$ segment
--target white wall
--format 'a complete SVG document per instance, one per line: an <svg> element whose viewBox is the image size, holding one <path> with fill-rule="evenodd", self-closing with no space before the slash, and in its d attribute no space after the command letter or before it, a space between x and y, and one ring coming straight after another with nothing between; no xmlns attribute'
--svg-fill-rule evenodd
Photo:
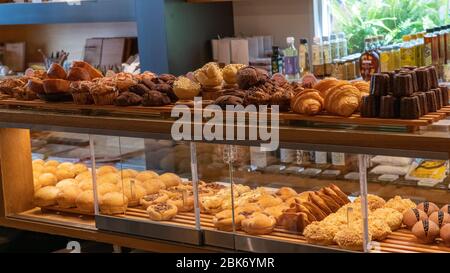
<svg viewBox="0 0 450 273"><path fill-rule="evenodd" d="M294 36L297 40L302 37L307 38L311 42L314 35L314 31L313 0L243 0L234 2L233 1L235 34L247 36L256 35L272 35L274 38L274 44L283 47L286 45L286 37L290 36Z"/></svg>

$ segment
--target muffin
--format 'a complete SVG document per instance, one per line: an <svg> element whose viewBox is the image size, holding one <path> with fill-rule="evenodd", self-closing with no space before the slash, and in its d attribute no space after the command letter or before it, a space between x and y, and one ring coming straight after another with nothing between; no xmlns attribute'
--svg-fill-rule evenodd
<svg viewBox="0 0 450 273"><path fill-rule="evenodd" d="M244 89L249 89L250 87L265 83L269 78L267 72L263 70L253 67L249 67L251 66L240 69L237 74L237 82L239 86L239 88Z"/></svg>
<svg viewBox="0 0 450 273"><path fill-rule="evenodd" d="M90 89L92 85L92 82L88 81L78 81L76 82L72 82L70 85L70 92L72 95L75 104L82 105L86 105L93 104L94 100L90 92Z"/></svg>
<svg viewBox="0 0 450 273"><path fill-rule="evenodd" d="M208 89L213 88L220 86L222 86L223 81L223 77L222 72L218 65L214 62L210 62L205 65L194 73L196 79L201 85L204 89Z"/></svg>
<svg viewBox="0 0 450 273"><path fill-rule="evenodd" d="M96 83L91 87L90 92L93 98L96 105L113 105L116 98L118 97L119 93L115 86L104 83L100 81Z"/></svg>
<svg viewBox="0 0 450 273"><path fill-rule="evenodd" d="M181 76L174 82L173 87L173 91L177 97L181 100L193 100L193 98L197 96L200 92L200 85L186 77Z"/></svg>

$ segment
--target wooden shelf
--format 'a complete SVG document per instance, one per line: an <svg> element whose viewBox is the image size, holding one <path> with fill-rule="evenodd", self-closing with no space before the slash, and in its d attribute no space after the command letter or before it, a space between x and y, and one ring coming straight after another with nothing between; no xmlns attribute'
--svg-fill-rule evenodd
<svg viewBox="0 0 450 273"><path fill-rule="evenodd" d="M135 0L98 0L96 1L90 1L82 2L81 5L70 5L66 3L14 3L0 4L0 25L35 24L73 23L90 22L114 22L135 21Z"/></svg>

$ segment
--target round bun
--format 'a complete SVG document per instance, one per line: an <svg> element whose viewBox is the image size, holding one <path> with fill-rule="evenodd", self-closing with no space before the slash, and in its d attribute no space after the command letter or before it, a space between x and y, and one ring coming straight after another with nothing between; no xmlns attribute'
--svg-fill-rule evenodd
<svg viewBox="0 0 450 273"><path fill-rule="evenodd" d="M32 164L35 165L44 165L45 163L45 161L41 159L36 159L32 161Z"/></svg>
<svg viewBox="0 0 450 273"><path fill-rule="evenodd" d="M99 195L103 195L107 193L114 192L119 192L120 190L120 189L116 184L108 183L105 183L97 185L97 191Z"/></svg>
<svg viewBox="0 0 450 273"><path fill-rule="evenodd" d="M116 168L112 166L103 166L97 169L97 175L100 176L101 176L107 173L112 173L110 172L116 173L118 172L117 168Z"/></svg>
<svg viewBox="0 0 450 273"><path fill-rule="evenodd" d="M96 182L100 185L104 183L118 184L120 180L118 173L107 173L101 176L97 176Z"/></svg>
<svg viewBox="0 0 450 273"><path fill-rule="evenodd" d="M57 167L57 169L62 169L73 170L74 166L74 164L70 162L64 162L60 164Z"/></svg>
<svg viewBox="0 0 450 273"><path fill-rule="evenodd" d="M230 232L233 231L233 226L232 213L233 213L231 209L230 209L217 213L213 218L213 223L214 225L218 230ZM234 221L235 221L236 230L239 230L241 227L241 223L245 218L245 216L241 214L237 214L237 211L235 211L235 217Z"/></svg>
<svg viewBox="0 0 450 273"><path fill-rule="evenodd" d="M127 204L131 207L138 206L139 204L139 200L145 196L146 195L146 191L144 187L137 183L136 184L137 180L131 179L127 179L123 180L123 185L121 188L121 190L126 197L127 197L129 203Z"/></svg>
<svg viewBox="0 0 450 273"><path fill-rule="evenodd" d="M70 81L65 80L61 79L45 79L47 80L43 80L43 85L45 93L48 94L68 93L70 90Z"/></svg>
<svg viewBox="0 0 450 273"><path fill-rule="evenodd" d="M74 165L72 170L74 171L76 175L78 175L86 171L88 171L88 167L84 164L82 163L78 163Z"/></svg>
<svg viewBox="0 0 450 273"><path fill-rule="evenodd" d="M160 176L159 177L160 180L163 181L166 186L166 188L177 186L182 182L180 177L177 175L173 173L166 173Z"/></svg>
<svg viewBox="0 0 450 273"><path fill-rule="evenodd" d="M63 180L62 180L56 184L56 187L60 189L62 189L68 186L77 186L79 182L77 180L73 179L65 179Z"/></svg>
<svg viewBox="0 0 450 273"><path fill-rule="evenodd" d="M284 201L286 201L288 199L297 195L297 192L293 189L289 187L283 187L279 189L275 194Z"/></svg>
<svg viewBox="0 0 450 273"><path fill-rule="evenodd" d="M58 167L52 166L44 166L44 167L41 172L44 173L51 173L55 175L56 175L58 169L56 168Z"/></svg>
<svg viewBox="0 0 450 273"><path fill-rule="evenodd" d="M428 219L426 213L421 210L414 208L413 209L409 209L404 212L403 215L403 224L407 226L410 229L419 221Z"/></svg>
<svg viewBox="0 0 450 273"><path fill-rule="evenodd" d="M161 187L163 184L165 189L165 183L158 179L150 179L142 182L142 185L146 191L146 195L158 193L160 191Z"/></svg>
<svg viewBox="0 0 450 273"><path fill-rule="evenodd" d="M58 181L66 179L70 179L75 177L75 173L70 169L57 169L56 174L56 178L57 176Z"/></svg>
<svg viewBox="0 0 450 273"><path fill-rule="evenodd" d="M99 198L99 205L101 213L111 215L116 214L120 214L125 213L126 210L128 205L128 198L124 195L121 193L116 192L112 192L106 194Z"/></svg>
<svg viewBox="0 0 450 273"><path fill-rule="evenodd" d="M119 173L119 177L123 178L121 179L130 178L135 178L138 174L139 173L135 170L131 169L125 169L120 172Z"/></svg>
<svg viewBox="0 0 450 273"><path fill-rule="evenodd" d="M44 165L45 167L50 166L56 167L61 163L58 161L54 160L50 160L46 162L45 163Z"/></svg>
<svg viewBox="0 0 450 273"><path fill-rule="evenodd" d="M163 202L163 203L154 204L149 206L147 209L148 214L150 219L156 221L164 221L172 219L176 214L177 214L178 210L176 206L172 204L167 202Z"/></svg>
<svg viewBox="0 0 450 273"><path fill-rule="evenodd" d="M53 186L47 186L40 189L35 193L34 198L34 204L39 207L45 207L52 206L57 204L57 200L56 199L60 191L59 189Z"/></svg>
<svg viewBox="0 0 450 273"><path fill-rule="evenodd" d="M88 191L83 191L83 192L79 194L75 202L76 204L77 209L81 211L81 212L90 213L94 213L94 192L91 190L86 190Z"/></svg>
<svg viewBox="0 0 450 273"><path fill-rule="evenodd" d="M440 231L438 225L431 221L427 220L423 220L418 222L413 226L412 231L414 235L420 242L425 243L433 243L435 240L439 235Z"/></svg>
<svg viewBox="0 0 450 273"><path fill-rule="evenodd" d="M440 236L443 241L445 244L450 246L450 224L445 224L440 230Z"/></svg>
<svg viewBox="0 0 450 273"><path fill-rule="evenodd" d="M439 207L435 204L431 202L426 201L417 205L417 209L424 211L429 217L433 212L440 210L439 209Z"/></svg>
<svg viewBox="0 0 450 273"><path fill-rule="evenodd" d="M58 180L56 176L54 174L50 173L44 173L40 175L38 179L40 184L43 186L41 187L52 186L53 186L57 184Z"/></svg>
<svg viewBox="0 0 450 273"><path fill-rule="evenodd" d="M256 212L247 218L241 221L241 226L242 230L243 230L249 234L254 235L259 235L268 234L272 232L276 224L276 219L272 216L260 212Z"/></svg>
<svg viewBox="0 0 450 273"><path fill-rule="evenodd" d="M137 180L144 181L151 179L158 178L159 176L156 172L152 171L144 171L139 173L135 177Z"/></svg>
<svg viewBox="0 0 450 273"><path fill-rule="evenodd" d="M67 186L61 189L60 190L57 197L57 202L59 207L64 208L69 208L76 207L76 200L78 196L82 191L78 186L74 185L70 186Z"/></svg>
<svg viewBox="0 0 450 273"><path fill-rule="evenodd" d="M261 208L266 208L275 206L279 205L284 202L283 201L282 199L272 195L265 195L261 196L257 203Z"/></svg>
<svg viewBox="0 0 450 273"><path fill-rule="evenodd" d="M89 178L92 178L92 173L89 171L85 171L81 173L76 176L75 179L81 182L82 181Z"/></svg>
<svg viewBox="0 0 450 273"><path fill-rule="evenodd" d="M435 211L430 215L428 219L433 222L437 224L440 228L441 227L446 224L450 223L450 214L447 213L442 211Z"/></svg>
<svg viewBox="0 0 450 273"><path fill-rule="evenodd" d="M88 179L85 179L78 184L79 188L84 191L89 190L93 190L93 182L91 178L86 178Z"/></svg>
<svg viewBox="0 0 450 273"><path fill-rule="evenodd" d="M147 195L140 199L140 205L144 208L146 209L147 208L151 205L158 204L158 203L167 202L169 199L168 195L164 193L157 193L153 194Z"/></svg>
<svg viewBox="0 0 450 273"><path fill-rule="evenodd" d="M446 205L445 205L439 210L445 212L449 214L450 214L450 205L448 204Z"/></svg>

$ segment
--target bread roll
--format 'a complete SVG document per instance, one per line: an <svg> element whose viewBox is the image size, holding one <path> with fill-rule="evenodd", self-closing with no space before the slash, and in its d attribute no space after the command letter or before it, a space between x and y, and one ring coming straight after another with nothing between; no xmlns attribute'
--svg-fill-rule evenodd
<svg viewBox="0 0 450 273"><path fill-rule="evenodd" d="M84 171L86 172L83 172L77 175L77 176L74 178L80 182L88 178L92 178L92 172L88 171Z"/></svg>
<svg viewBox="0 0 450 273"><path fill-rule="evenodd" d="M38 179L40 183L43 187L49 186L53 186L57 184L58 180L56 176L54 174L50 173L42 173L44 174L40 175Z"/></svg>
<svg viewBox="0 0 450 273"><path fill-rule="evenodd" d="M66 179L70 179L75 177L75 173L71 170L69 169L57 169L56 174L56 178L57 176L58 181Z"/></svg>
<svg viewBox="0 0 450 273"><path fill-rule="evenodd" d="M149 179L142 182L142 185L146 191L146 193L147 195L154 194L158 193L162 188L161 189L161 184L163 184L165 190L165 183L158 179Z"/></svg>
<svg viewBox="0 0 450 273"><path fill-rule="evenodd" d="M72 81L90 81L91 79L89 72L85 69L80 67L72 67L69 71L68 75L67 76L67 80Z"/></svg>
<svg viewBox="0 0 450 273"><path fill-rule="evenodd" d="M45 162L44 166L47 167L47 166L51 166L56 167L60 165L60 162L59 162L55 160L50 160L46 162Z"/></svg>
<svg viewBox="0 0 450 273"><path fill-rule="evenodd" d="M116 173L118 172L117 168L116 168L112 166L103 166L99 168L98 167L97 174L99 176L101 176L108 173Z"/></svg>
<svg viewBox="0 0 450 273"><path fill-rule="evenodd" d="M61 188L58 194L56 199L59 207L64 208L69 208L76 207L76 200L78 196L82 191L77 185L71 185L73 186L68 186Z"/></svg>
<svg viewBox="0 0 450 273"><path fill-rule="evenodd" d="M97 187L97 191L99 195L100 196L108 193L115 192L120 192L120 186L119 188L116 184L108 183L102 183L104 184L99 184Z"/></svg>
<svg viewBox="0 0 450 273"><path fill-rule="evenodd" d="M106 194L99 198L99 206L101 213L111 215L116 214L120 214L125 213L126 210L128 206L128 198L124 195L121 193L116 192L112 192Z"/></svg>
<svg viewBox="0 0 450 273"><path fill-rule="evenodd" d="M159 177L159 176L156 172L152 171L143 171L136 175L136 177L135 177L137 180L144 181L151 179L153 179Z"/></svg>
<svg viewBox="0 0 450 273"><path fill-rule="evenodd" d="M34 198L34 204L39 207L45 207L52 206L57 204L57 197L60 191L59 189L53 186L47 186L40 189L35 193Z"/></svg>
<svg viewBox="0 0 450 273"><path fill-rule="evenodd" d="M48 70L47 73L48 78L53 79L64 79L64 81L67 77L67 75L63 67L60 65L56 63L53 63Z"/></svg>
<svg viewBox="0 0 450 273"><path fill-rule="evenodd" d="M76 204L77 209L81 211L81 212L90 213L94 213L94 192L91 190L86 190L88 191L83 191L83 192L79 194L75 202Z"/></svg>
<svg viewBox="0 0 450 273"><path fill-rule="evenodd" d="M65 179L63 180L62 180L56 184L56 187L61 190L62 189L68 186L78 186L79 181L78 181L74 179Z"/></svg>
<svg viewBox="0 0 450 273"><path fill-rule="evenodd" d="M166 188L173 187L178 185L182 182L180 177L177 175L173 173L166 173L160 176L159 177L160 180L163 181L166 186Z"/></svg>
<svg viewBox="0 0 450 273"><path fill-rule="evenodd" d="M44 80L43 83L45 93L49 94L68 93L70 90L70 81L59 79L46 79L48 80Z"/></svg>
<svg viewBox="0 0 450 273"><path fill-rule="evenodd" d="M103 76L103 75L100 71L96 69L88 63L87 63L83 61L74 61L72 65L72 68L77 67L85 69L89 74L91 79L102 78Z"/></svg>

